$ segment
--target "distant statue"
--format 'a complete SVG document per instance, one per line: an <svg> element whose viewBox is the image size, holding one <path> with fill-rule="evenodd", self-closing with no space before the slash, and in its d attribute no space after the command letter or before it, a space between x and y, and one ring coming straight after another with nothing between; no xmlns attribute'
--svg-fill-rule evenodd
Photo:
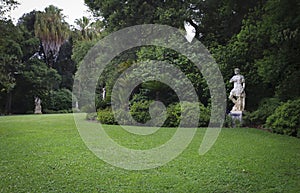
<svg viewBox="0 0 300 193"><path fill-rule="evenodd" d="M102 99L105 100L106 94L106 90L104 86L102 89Z"/></svg>
<svg viewBox="0 0 300 193"><path fill-rule="evenodd" d="M246 110L245 109L245 100L246 96L245 91L245 80L244 76L240 74L240 69L236 68L234 70L235 75L230 79L230 83L234 82L234 88L231 90L229 98L234 104L233 108L232 108L231 112L242 111Z"/></svg>
<svg viewBox="0 0 300 193"><path fill-rule="evenodd" d="M37 114L42 114L42 110L41 103L42 102L40 98L39 97L35 97L35 109L34 113Z"/></svg>
<svg viewBox="0 0 300 193"><path fill-rule="evenodd" d="M79 109L79 104L77 100L75 103L75 109Z"/></svg>

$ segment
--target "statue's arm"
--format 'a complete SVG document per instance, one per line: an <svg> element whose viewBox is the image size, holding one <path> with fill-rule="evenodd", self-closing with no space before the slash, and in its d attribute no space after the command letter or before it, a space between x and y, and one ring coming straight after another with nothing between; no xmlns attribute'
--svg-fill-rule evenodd
<svg viewBox="0 0 300 193"><path fill-rule="evenodd" d="M243 91L244 92L246 85L244 76L242 79L242 83Z"/></svg>

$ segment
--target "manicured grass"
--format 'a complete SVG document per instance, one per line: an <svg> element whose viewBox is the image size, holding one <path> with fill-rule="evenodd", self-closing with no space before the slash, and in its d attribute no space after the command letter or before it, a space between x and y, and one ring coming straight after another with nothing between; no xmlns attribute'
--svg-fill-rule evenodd
<svg viewBox="0 0 300 193"><path fill-rule="evenodd" d="M223 129L217 141L211 150L203 156L198 156L198 151L205 129L199 129L189 147L178 157L164 166L154 169L142 171L130 171L114 167L97 158L85 145L76 129L72 115L33 115L0 117L0 192L300 192L300 139L273 134L264 131L243 128L237 129ZM175 129L165 128L150 136L137 137L123 131L117 126L107 126L108 134L121 144L131 148L146 149L162 143L167 140L174 133Z"/></svg>

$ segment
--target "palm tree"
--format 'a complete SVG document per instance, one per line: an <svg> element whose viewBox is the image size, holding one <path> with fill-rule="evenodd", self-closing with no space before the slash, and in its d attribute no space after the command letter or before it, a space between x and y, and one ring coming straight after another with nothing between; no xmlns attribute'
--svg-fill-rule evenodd
<svg viewBox="0 0 300 193"><path fill-rule="evenodd" d="M84 16L82 18L78 19L75 20L75 24L78 25L80 33L81 39L82 40L91 40L98 37L99 36L101 31L102 31L102 23L100 20L93 22L88 18Z"/></svg>
<svg viewBox="0 0 300 193"><path fill-rule="evenodd" d="M82 38L84 39L88 39L89 28L88 30L88 28L90 24L90 22L89 18L88 18L84 16L82 18L78 19L75 20L75 24L79 26Z"/></svg>
<svg viewBox="0 0 300 193"><path fill-rule="evenodd" d="M64 17L61 12L62 10L52 5L48 6L50 7L45 8L45 12L38 13L36 16L35 27L35 35L40 39L48 65L52 67L58 56L59 50L61 46L66 40L68 38L69 32L69 25L64 21Z"/></svg>

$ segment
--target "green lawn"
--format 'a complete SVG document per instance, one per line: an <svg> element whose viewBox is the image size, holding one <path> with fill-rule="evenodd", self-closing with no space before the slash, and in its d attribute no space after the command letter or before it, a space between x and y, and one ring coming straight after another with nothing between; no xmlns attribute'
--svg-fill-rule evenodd
<svg viewBox="0 0 300 193"><path fill-rule="evenodd" d="M69 115L33 115L0 117L0 192L300 192L300 139L273 134L264 131L243 128L239 129L223 129L217 141L211 150L203 156L198 155L198 151L205 129L199 129L189 147L178 157L164 166L155 169L140 171L130 171L114 167L97 158L85 145L81 139L74 123L73 116ZM165 142L174 133L175 129L165 128L150 136L134 136L123 131L117 126L107 126L108 134L121 144L133 148L146 149Z"/></svg>

